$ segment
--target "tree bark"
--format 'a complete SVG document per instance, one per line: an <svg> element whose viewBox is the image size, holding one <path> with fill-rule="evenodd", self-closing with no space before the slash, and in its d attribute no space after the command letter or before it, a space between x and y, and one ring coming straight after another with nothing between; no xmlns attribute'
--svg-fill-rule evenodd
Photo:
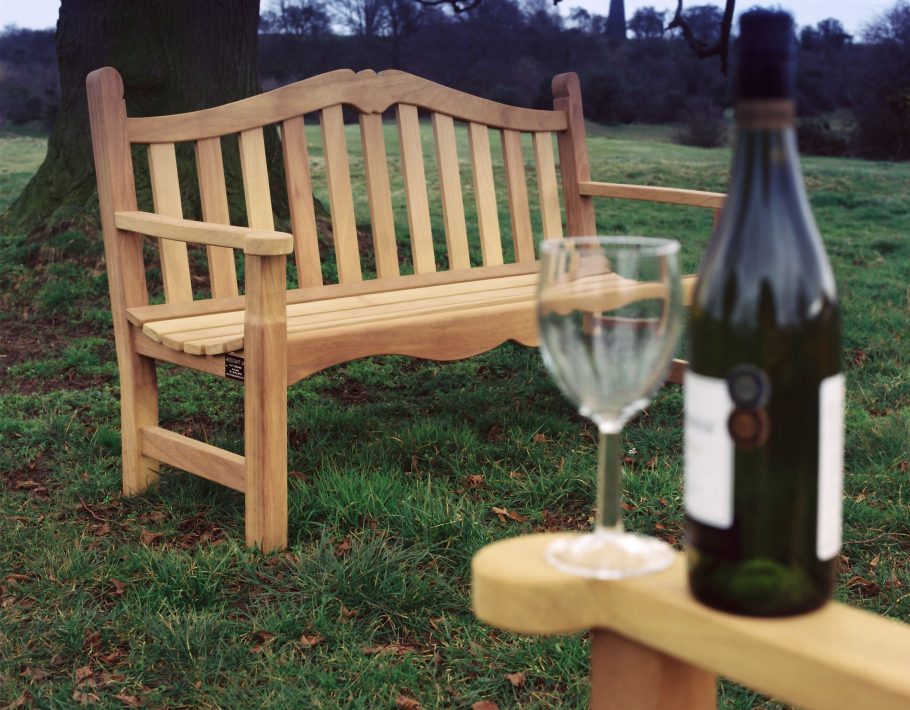
<svg viewBox="0 0 910 710"><path fill-rule="evenodd" d="M91 70L110 65L122 73L128 114L135 117L191 111L259 94L257 39L260 0L62 0L55 38L61 83L60 113L48 142L47 158L16 201L2 217L6 230L33 232L97 215L95 183L84 79ZM149 203L147 169L143 180L144 151L136 150L140 205ZM229 186L238 161L225 150L225 165ZM181 184L189 183L192 169L184 159Z"/></svg>

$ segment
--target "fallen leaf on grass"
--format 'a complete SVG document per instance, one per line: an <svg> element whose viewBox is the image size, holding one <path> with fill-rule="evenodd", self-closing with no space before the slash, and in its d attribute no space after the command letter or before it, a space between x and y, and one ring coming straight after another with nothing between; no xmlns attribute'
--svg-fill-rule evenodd
<svg viewBox="0 0 910 710"><path fill-rule="evenodd" d="M498 516L501 522L505 522L506 518L508 518L516 522L522 523L527 521L527 517L523 516L515 511L510 511L504 508L494 507L490 510Z"/></svg>
<svg viewBox="0 0 910 710"><path fill-rule="evenodd" d="M152 546L160 540L164 535L163 533L159 532L154 532L146 530L142 530L140 534L140 538L143 544L148 546Z"/></svg>
<svg viewBox="0 0 910 710"><path fill-rule="evenodd" d="M125 705L129 707L141 707L143 703L141 699L135 696L122 693L114 696L114 698L121 701Z"/></svg>
<svg viewBox="0 0 910 710"><path fill-rule="evenodd" d="M302 634L298 641L303 647L309 648L314 646L320 643L326 639L321 634L306 635L308 634Z"/></svg>
<svg viewBox="0 0 910 710"><path fill-rule="evenodd" d="M349 538L344 538L335 545L335 555L342 557L347 555L351 549L352 544Z"/></svg>
<svg viewBox="0 0 910 710"><path fill-rule="evenodd" d="M511 683L513 687L517 688L521 688L524 684L525 680L525 672L517 672L515 673L507 673L504 677Z"/></svg>
<svg viewBox="0 0 910 710"><path fill-rule="evenodd" d="M83 642L83 649L91 653L100 649L103 644L100 632L88 630L85 634Z"/></svg>
<svg viewBox="0 0 910 710"><path fill-rule="evenodd" d="M485 481L485 476L480 474L475 474L467 476L467 483L469 487L474 488L478 487L483 485Z"/></svg>
<svg viewBox="0 0 910 710"><path fill-rule="evenodd" d="M414 652L413 647L392 643L394 644L379 645L363 647L362 652L366 655L403 655Z"/></svg>
<svg viewBox="0 0 910 710"><path fill-rule="evenodd" d="M24 691L22 694L6 707L6 710L16 710L30 704L33 698L33 697L29 691Z"/></svg>
<svg viewBox="0 0 910 710"><path fill-rule="evenodd" d="M91 692L86 692L75 690L72 694L71 698L82 705L87 705L90 703L96 703L100 701L100 697L97 693Z"/></svg>
<svg viewBox="0 0 910 710"><path fill-rule="evenodd" d="M27 667L20 673L20 677L27 679L32 682L39 682L48 677L49 674L45 671L37 668Z"/></svg>
<svg viewBox="0 0 910 710"><path fill-rule="evenodd" d="M542 433L538 433L533 436L533 441L539 443L543 443L549 441L549 439L546 434Z"/></svg>
<svg viewBox="0 0 910 710"><path fill-rule="evenodd" d="M111 582L114 588L114 591L110 592L110 596L120 596L124 594L126 584L122 581L118 579L112 579Z"/></svg>
<svg viewBox="0 0 910 710"><path fill-rule="evenodd" d="M102 654L99 658L102 662L106 664L111 665L115 663L120 659L122 655L122 651L119 649L114 649L114 651L106 654Z"/></svg>
<svg viewBox="0 0 910 710"><path fill-rule="evenodd" d="M848 580L846 584L846 588L855 589L862 597L871 597L877 595L880 591L880 586L875 582L859 575L855 575Z"/></svg>
<svg viewBox="0 0 910 710"><path fill-rule="evenodd" d="M253 636L257 638L259 641L250 648L250 653L260 653L276 638L276 634L263 630L253 631Z"/></svg>
<svg viewBox="0 0 910 710"><path fill-rule="evenodd" d="M89 666L84 666L76 669L75 674L75 683L78 684L82 683L94 675L93 669Z"/></svg>
<svg viewBox="0 0 910 710"><path fill-rule="evenodd" d="M400 710L422 710L422 707L419 701L414 698L407 696L403 694L399 694L395 701L396 708Z"/></svg>
<svg viewBox="0 0 910 710"><path fill-rule="evenodd" d="M471 706L472 710L499 710L498 705L494 702L486 700L476 702Z"/></svg>

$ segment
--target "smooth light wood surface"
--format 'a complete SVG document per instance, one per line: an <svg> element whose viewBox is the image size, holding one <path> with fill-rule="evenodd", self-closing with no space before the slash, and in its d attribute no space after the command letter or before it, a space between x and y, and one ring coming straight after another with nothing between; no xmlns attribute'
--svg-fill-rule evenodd
<svg viewBox="0 0 910 710"><path fill-rule="evenodd" d="M428 273L436 270L423 154L421 133L417 109L414 105L400 104L396 108L400 150L400 157L403 176L414 270L418 274Z"/></svg>
<svg viewBox="0 0 910 710"><path fill-rule="evenodd" d="M316 330L326 333L331 330L372 323L388 323L394 320L457 311L484 306L522 302L533 308L536 302L537 278L535 273L492 280L463 282L300 303L286 306L288 333ZM145 335L174 349L189 353L214 355L243 347L242 339L246 314L244 310L149 322L142 328Z"/></svg>
<svg viewBox="0 0 910 710"><path fill-rule="evenodd" d="M245 378L244 415L245 469L245 525L247 545L266 552L285 548L287 544L287 341L284 294L286 286L285 256L247 256L245 288L247 307L244 335Z"/></svg>
<svg viewBox="0 0 910 710"><path fill-rule="evenodd" d="M294 382L332 365L371 355L395 354L434 360L458 360L480 354L509 341L531 346L539 345L536 310L527 300L510 303L488 306L478 305L462 310L361 324L347 328L333 328L323 332L314 330L288 334L288 367L289 381Z"/></svg>
<svg viewBox="0 0 910 710"><path fill-rule="evenodd" d="M299 287L321 286L323 282L322 277L313 193L304 120L302 116L297 116L282 122L282 146L292 230L295 245L294 249Z"/></svg>
<svg viewBox="0 0 910 710"><path fill-rule="evenodd" d="M238 455L159 427L145 427L141 429L142 450L145 455L171 466L181 469L238 491L243 492L246 486L244 457Z"/></svg>
<svg viewBox="0 0 910 710"><path fill-rule="evenodd" d="M381 116L374 114L361 114L360 121L364 166L370 208L373 243L377 275L380 279L398 276L400 272L397 249L384 130Z"/></svg>
<svg viewBox="0 0 910 710"><path fill-rule="evenodd" d="M231 249L238 248L249 254L261 255L279 255L291 253L293 246L293 236L286 233L189 220L145 212L134 211L130 212L116 212L115 223L121 229L165 238L165 241L176 241L219 246Z"/></svg>
<svg viewBox="0 0 910 710"><path fill-rule="evenodd" d="M591 674L591 697L590 706L592 710L713 710L716 706L716 676L712 673L628 639L611 631L595 629L592 635L590 658Z"/></svg>
<svg viewBox="0 0 910 710"><path fill-rule="evenodd" d="M579 191L582 195L636 200L708 208L717 210L723 207L726 197L725 193L720 193L671 188L634 185L588 181L583 181L578 184Z"/></svg>
<svg viewBox="0 0 910 710"><path fill-rule="evenodd" d="M568 236L590 236L596 234L596 223L593 202L590 196L582 195L576 186L591 179L586 140L586 133L579 80L575 72L556 75L552 81L552 88L554 99L554 109L565 113L567 121L567 130L557 133L557 144L559 156Z"/></svg>
<svg viewBox="0 0 910 710"><path fill-rule="evenodd" d="M533 133L533 146L537 179L539 206L541 213L542 229L544 239L562 238L563 234L561 208L553 150L552 134L543 132Z"/></svg>
<svg viewBox="0 0 910 710"><path fill-rule="evenodd" d="M336 104L321 111L321 124L332 225L332 232L339 282L343 283L362 280L361 267L346 138L341 106Z"/></svg>
<svg viewBox="0 0 910 710"><path fill-rule="evenodd" d="M566 128L566 117L559 112L528 109L505 105L470 95L400 71L388 70L377 73L369 69L358 73L343 68L223 106L170 116L131 118L128 123L129 139L136 143L177 142L236 133L320 110L327 106L349 103L365 113L381 113L396 104L405 103L465 120L518 131L558 131Z"/></svg>
<svg viewBox="0 0 910 710"><path fill-rule="evenodd" d="M526 175L525 176L524 157L520 133L504 129L501 134L502 139L503 159L511 222L512 234L516 261L521 262L535 260L534 239L532 232Z"/></svg>
<svg viewBox="0 0 910 710"><path fill-rule="evenodd" d="M196 163L203 220L207 222L228 225L230 220L220 138L211 138L197 141L195 148ZM208 245L206 249L212 295L216 298L235 296L239 293L233 250L225 247Z"/></svg>
<svg viewBox="0 0 910 710"><path fill-rule="evenodd" d="M387 279L377 279L345 284L327 284L323 286L289 290L286 298L288 305L361 295L420 288L439 285L471 282L537 273L539 266L538 261L524 264L509 263L486 267L476 267L464 272L444 271L418 275L411 274ZM201 300L186 304L157 304L127 309L127 318L130 323L140 327L150 322L244 310L246 301L244 296L223 299Z"/></svg>
<svg viewBox="0 0 910 710"><path fill-rule="evenodd" d="M148 159L154 207L156 213L180 220L183 216L175 150L174 144L154 144L148 146ZM186 244L162 237L159 242L162 275L166 301L172 303L186 302L193 300L187 250Z"/></svg>
<svg viewBox="0 0 910 710"><path fill-rule="evenodd" d="M242 177L248 225L251 229L266 231L274 231L274 219L272 209L263 131L259 127L241 132L239 138Z"/></svg>
<svg viewBox="0 0 910 710"><path fill-rule="evenodd" d="M468 135L472 162L474 195L476 206L478 228L483 264L487 266L503 264L503 256L497 204L488 126L470 122L468 126Z"/></svg>
<svg viewBox="0 0 910 710"><path fill-rule="evenodd" d="M457 153L453 118L443 114L433 113L432 120L436 151L436 159L438 172L449 269L453 270L470 268L467 234L458 154Z"/></svg>
<svg viewBox="0 0 910 710"><path fill-rule="evenodd" d="M565 634L593 628L608 629L638 643L736 681L768 695L802 707L831 710L865 708L903 710L910 706L910 626L833 602L817 612L783 619L756 619L721 613L696 602L688 592L684 559L681 554L669 571L620 582L588 580L563 574L545 563L542 550L556 536L546 534L516 537L482 548L472 562L472 604L477 617L492 626L524 634Z"/></svg>
<svg viewBox="0 0 910 710"><path fill-rule="evenodd" d="M120 397L122 457L122 490L128 495L144 491L158 480L158 462L142 454L139 430L143 427L158 425L158 406L155 362L139 353L134 344L126 316L127 308L147 306L148 298L141 236L117 228L115 217L117 210L137 210L137 204L131 151L128 139L126 110L121 77L110 67L92 71L86 81L93 150L116 350L120 379Z"/></svg>

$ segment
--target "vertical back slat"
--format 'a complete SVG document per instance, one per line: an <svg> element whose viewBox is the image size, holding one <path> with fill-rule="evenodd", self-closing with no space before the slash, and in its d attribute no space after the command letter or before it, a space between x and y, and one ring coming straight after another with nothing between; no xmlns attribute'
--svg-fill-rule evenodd
<svg viewBox="0 0 910 710"><path fill-rule="evenodd" d="M502 137L503 157L516 262L533 261L535 258L523 154L521 142L521 134L517 131L505 129L501 132Z"/></svg>
<svg viewBox="0 0 910 710"><path fill-rule="evenodd" d="M533 137L533 144L538 185L540 208L542 221L543 239L561 238L563 234L560 203L554 158L552 138L550 132L534 132Z"/></svg>
<svg viewBox="0 0 910 710"><path fill-rule="evenodd" d="M471 122L467 128L472 159L474 193L476 205L481 249L484 266L503 264L503 259L498 211L497 207L488 126Z"/></svg>
<svg viewBox="0 0 910 710"><path fill-rule="evenodd" d="M239 133L239 147L248 226L253 229L274 230L274 222L271 203L265 147L262 128L253 128Z"/></svg>
<svg viewBox="0 0 910 710"><path fill-rule="evenodd" d="M195 152L203 220L226 225L230 223L220 137L198 140L195 145ZM222 247L206 246L212 296L216 298L236 296L238 292L236 270L233 249Z"/></svg>
<svg viewBox="0 0 910 710"><path fill-rule="evenodd" d="M151 144L147 147L154 208L156 213L172 217L182 218L183 214L180 193L175 147L173 143ZM159 238L161 266L166 302L171 303L189 302L193 300L186 243Z"/></svg>
<svg viewBox="0 0 910 710"><path fill-rule="evenodd" d="M422 146L417 108L411 105L399 104L396 108L402 166L412 250L412 257L415 273L428 273L436 270L432 239L432 234L427 193Z"/></svg>
<svg viewBox="0 0 910 710"><path fill-rule="evenodd" d="M298 285L301 287L322 286L322 276L311 179L309 169L309 162L304 119L301 115L285 120L282 124L282 144L292 230L295 246L295 259L298 276Z"/></svg>
<svg viewBox="0 0 910 710"><path fill-rule="evenodd" d="M366 181L370 208L372 232L377 274L379 278L400 275L390 188L384 132L381 114L360 114L360 123Z"/></svg>
<svg viewBox="0 0 910 710"><path fill-rule="evenodd" d="M339 104L323 109L321 113L321 124L326 165L326 178L329 195L336 261L340 283L362 280L346 139L342 109Z"/></svg>
<svg viewBox="0 0 910 710"><path fill-rule="evenodd" d="M433 112L432 120L435 140L437 164L439 172L440 188L449 266L453 270L470 268L470 262L460 173L453 119L449 116Z"/></svg>

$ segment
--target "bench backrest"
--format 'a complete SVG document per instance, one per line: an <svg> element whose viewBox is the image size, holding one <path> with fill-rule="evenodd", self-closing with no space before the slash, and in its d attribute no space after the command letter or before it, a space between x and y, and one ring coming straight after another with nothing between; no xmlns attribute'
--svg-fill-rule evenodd
<svg viewBox="0 0 910 710"><path fill-rule="evenodd" d="M554 79L554 110L531 110L492 102L398 71L334 71L234 103L190 113L157 117L127 118L122 98L122 82L114 69L93 71L88 80L100 198L108 258L118 260L124 281L142 280L141 287L126 283L125 308L146 303L141 247L111 243L113 211L136 209L135 182L130 146L145 145L155 213L183 218L187 187L178 180L177 146L185 142L193 146L202 220L229 224L228 196L221 141L237 136L248 227L275 230L264 132L277 125L281 143L298 282L303 287L323 284L323 262L333 258L339 283L364 279L362 260L372 246L368 265L378 278L398 276L408 255L413 273L535 260L536 241L563 236L562 204L571 234L593 232L593 212L587 199L570 187L561 201L552 139L556 136L563 183L567 188L589 178L577 76L568 73ZM161 269L167 303L192 301L193 290L186 244L160 238ZM215 298L238 294L233 250L209 246L207 252L210 289ZM320 178L311 168L324 166L321 182L331 217L332 245L320 245L312 196ZM410 250L400 259L396 229L391 185L401 180ZM352 163L342 107L357 114L363 159ZM371 239L359 239L354 199L364 189L367 195ZM418 112L430 113L434 147L424 151ZM435 207L443 226L445 250L435 250L431 207ZM393 117L398 141L387 141L382 114ZM476 230L466 218L465 195L476 216ZM532 216L529 183L536 193L539 216ZM494 170L496 144L501 145L502 171ZM425 153L435 153L435 171L428 166ZM320 140L306 131L318 121ZM535 180L530 180L525 163L532 163ZM500 220L500 207L507 208L508 220Z"/></svg>

